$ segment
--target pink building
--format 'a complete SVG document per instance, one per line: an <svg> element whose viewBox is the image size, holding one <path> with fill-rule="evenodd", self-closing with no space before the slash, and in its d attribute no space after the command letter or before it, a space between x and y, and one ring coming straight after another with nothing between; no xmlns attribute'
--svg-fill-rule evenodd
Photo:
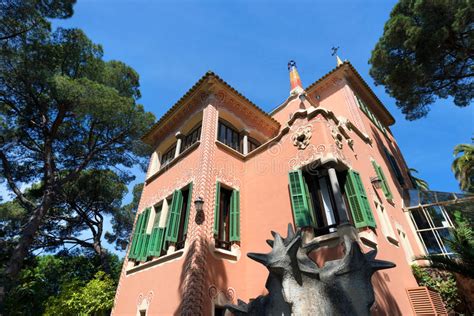
<svg viewBox="0 0 474 316"><path fill-rule="evenodd" d="M326 251L318 250L312 255L318 264L340 255L339 236L348 235L359 242L365 252L378 248L378 258L396 263L396 268L377 272L372 279L376 294L376 302L371 310L377 315L410 315L415 313L407 290L418 287L409 267L414 257L425 253L424 246L408 213L403 207L403 192L412 187L407 167L390 128L396 121L349 62L342 62L338 59L338 66L303 90L294 62L289 64L291 87L289 98L267 114L211 71L206 73L154 126L142 139L155 149L150 161L133 234L116 294L113 315L223 315L222 305L236 302L237 298L247 301L265 293L266 268L246 257L247 252L269 252L266 242L272 230L284 233L289 222L302 229L305 243L315 239L328 246Z"/></svg>

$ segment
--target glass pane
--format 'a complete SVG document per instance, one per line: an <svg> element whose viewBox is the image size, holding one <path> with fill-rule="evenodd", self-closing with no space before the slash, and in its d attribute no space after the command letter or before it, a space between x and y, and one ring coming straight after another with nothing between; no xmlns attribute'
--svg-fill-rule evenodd
<svg viewBox="0 0 474 316"><path fill-rule="evenodd" d="M442 202L449 201L454 199L454 194L449 192L436 192L438 202Z"/></svg>
<svg viewBox="0 0 474 316"><path fill-rule="evenodd" d="M445 248L448 253L452 253L453 252L449 245L449 243L445 241L448 240L452 240L453 236L451 231L447 228L442 228L444 229L440 229L436 230L440 238L440 242L444 245Z"/></svg>
<svg viewBox="0 0 474 316"><path fill-rule="evenodd" d="M225 126L221 124L220 127L220 138L219 140L224 143L226 142L226 130Z"/></svg>
<svg viewBox="0 0 474 316"><path fill-rule="evenodd" d="M427 204L436 203L436 195L434 192L430 191L420 191L421 200L421 204Z"/></svg>
<svg viewBox="0 0 474 316"><path fill-rule="evenodd" d="M419 229L423 229L430 228L430 225L423 212L421 208L419 208L411 211L412 216L416 225L418 228Z"/></svg>
<svg viewBox="0 0 474 316"><path fill-rule="evenodd" d="M226 144L229 146L231 146L232 142L232 130L226 127Z"/></svg>
<svg viewBox="0 0 474 316"><path fill-rule="evenodd" d="M431 231L425 231L419 232L420 237L423 239L424 243L429 254L441 254L442 252L437 242L435 235L434 235L433 231L429 230Z"/></svg>
<svg viewBox="0 0 474 316"><path fill-rule="evenodd" d="M433 206L425 207L426 212L427 211L430 216L432 221L433 221L434 227L446 227L450 226L442 211L441 206L435 205L437 206Z"/></svg>

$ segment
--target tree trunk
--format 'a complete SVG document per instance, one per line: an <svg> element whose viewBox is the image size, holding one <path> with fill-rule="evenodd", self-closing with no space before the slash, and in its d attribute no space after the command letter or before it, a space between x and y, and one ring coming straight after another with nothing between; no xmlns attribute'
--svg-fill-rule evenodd
<svg viewBox="0 0 474 316"><path fill-rule="evenodd" d="M34 240L34 238L40 226L45 215L48 211L50 207L51 203L51 198L50 194L45 194L44 200L39 207L34 210L32 215L29 220L22 232L18 245L14 249L11 257L7 265L5 272L8 277L12 280L16 279L18 275L23 264L24 259L28 254L28 252Z"/></svg>
<svg viewBox="0 0 474 316"><path fill-rule="evenodd" d="M110 275L111 275L111 271L107 255L106 250L101 247L100 243L95 242L94 244L94 248L95 252L99 255L101 263L101 265L104 271L105 272Z"/></svg>

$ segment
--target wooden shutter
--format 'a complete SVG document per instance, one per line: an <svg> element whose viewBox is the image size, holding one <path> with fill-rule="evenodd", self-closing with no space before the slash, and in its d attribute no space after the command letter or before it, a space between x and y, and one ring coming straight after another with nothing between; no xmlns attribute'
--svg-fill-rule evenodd
<svg viewBox="0 0 474 316"><path fill-rule="evenodd" d="M449 315L443 303L443 301L439 293L430 290L426 287L418 287L414 288L410 288L406 289L412 309L415 315Z"/></svg>
<svg viewBox="0 0 474 316"><path fill-rule="evenodd" d="M182 194L180 190L175 190L173 194L171 205L169 211L169 215L167 223L166 236L166 241L173 242L177 242L178 233L182 207L183 202L183 198Z"/></svg>
<svg viewBox="0 0 474 316"><path fill-rule="evenodd" d="M218 235L219 229L219 219L220 201L220 183L218 182L216 182L216 190L215 203L214 222L213 230L215 235Z"/></svg>
<svg viewBox="0 0 474 316"><path fill-rule="evenodd" d="M184 237L187 233L188 224L189 218L190 208L192 201L192 197L193 183L191 182L189 186L188 192L188 196L186 210L184 224L183 233Z"/></svg>
<svg viewBox="0 0 474 316"><path fill-rule="evenodd" d="M375 222L370 206L368 202L367 195L360 177L359 173L353 170L349 170L347 176L345 187L346 197L349 202L354 222L354 224L357 228L369 226L375 228L376 226Z"/></svg>
<svg viewBox="0 0 474 316"><path fill-rule="evenodd" d="M135 259L137 258L137 254L136 250L138 242L139 234L143 219L143 214L141 213L136 216L138 216L133 234L132 241L130 247L129 255L129 259Z"/></svg>
<svg viewBox="0 0 474 316"><path fill-rule="evenodd" d="M146 231L150 214L151 208L146 208L142 215L143 217L142 224L140 227L139 235L138 240L136 251L137 259L139 261L146 261L146 253L148 244L148 239L149 235L146 234Z"/></svg>
<svg viewBox="0 0 474 316"><path fill-rule="evenodd" d="M138 259L140 261L146 261L148 256L148 250L150 239L150 234L143 234L143 240Z"/></svg>
<svg viewBox="0 0 474 316"><path fill-rule="evenodd" d="M238 190L233 190L231 197L230 218L230 241L240 241L240 194Z"/></svg>
<svg viewBox="0 0 474 316"><path fill-rule="evenodd" d="M382 182L382 190L384 194L387 199L392 199L393 197L386 178L383 171L379 165L374 161L372 161L372 164L375 171L378 177Z"/></svg>
<svg viewBox="0 0 474 316"><path fill-rule="evenodd" d="M151 234L150 239L148 246L148 256L153 256L158 257L160 256L163 245L165 228L163 227L154 227Z"/></svg>
<svg viewBox="0 0 474 316"><path fill-rule="evenodd" d="M157 210L155 207L155 214L154 223L148 245L147 255L150 256L159 256L160 254L161 247L158 246L159 240L158 241L159 235L159 223L161 218L162 210L162 204Z"/></svg>
<svg viewBox="0 0 474 316"><path fill-rule="evenodd" d="M290 193L293 212L295 223L297 227L303 227L312 226L312 223L307 194L306 195L305 182L301 170L289 171L289 179Z"/></svg>

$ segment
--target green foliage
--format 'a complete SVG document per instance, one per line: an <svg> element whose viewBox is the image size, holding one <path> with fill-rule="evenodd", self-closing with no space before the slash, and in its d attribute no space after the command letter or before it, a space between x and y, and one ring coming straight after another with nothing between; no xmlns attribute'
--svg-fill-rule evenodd
<svg viewBox="0 0 474 316"><path fill-rule="evenodd" d="M111 266L111 276L105 274L101 270L101 261L98 256L87 253L86 254L61 252L56 255L39 256L33 259L22 271L16 285L7 293L4 309L5 315L42 315L50 305L61 305L65 311L69 311L71 307L67 307L67 303L73 298L80 308L70 315L76 315L83 311L85 316L88 311L92 313L110 309L121 268L121 262L116 255L107 255ZM65 315L62 311L54 315ZM101 289L104 293L98 293Z"/></svg>
<svg viewBox="0 0 474 316"><path fill-rule="evenodd" d="M385 24L383 36L379 40L374 49L369 62L372 66L370 73L376 84L384 85L387 93L397 99L397 105L409 120L413 120L426 116L429 110L428 106L434 102L436 98L446 98L451 96L457 106L465 106L469 105L474 95L474 53L473 32L474 2L467 0L400 0L391 12L389 20Z"/></svg>
<svg viewBox="0 0 474 316"><path fill-rule="evenodd" d="M454 152L455 159L452 164L452 170L454 173L456 178L459 182L462 190L467 192L474 193L474 145L470 144L460 144L455 147Z"/></svg>
<svg viewBox="0 0 474 316"><path fill-rule="evenodd" d="M138 74L130 67L119 61L104 61L102 47L92 42L81 30L60 28L52 32L46 27L38 26L12 40L1 42L0 49L0 128L2 136L0 143L0 179L5 179L11 192L16 195L16 200L28 214L6 270L12 279L17 275L23 260L38 239L30 237L57 239L38 234L42 227L49 231L55 228L54 221L48 221L58 209L65 212L64 205L72 206L66 191L80 188L82 179L86 173L113 170L119 178L120 183L126 184L133 180L128 169L138 165L145 169L150 149L139 139L152 125L155 116L144 111L144 107L136 102L140 95ZM40 183L43 187L42 195L37 199L30 199L17 187L17 183ZM77 230L67 228L62 236L77 238ZM86 226L90 218L83 221L68 227ZM93 193L96 183L91 182L89 193ZM84 194L80 198L85 200L89 197ZM101 216L101 212L95 212L94 216ZM76 206L77 199L72 199Z"/></svg>
<svg viewBox="0 0 474 316"><path fill-rule="evenodd" d="M409 170L409 175L411 179L414 186L419 190L423 191L427 191L429 190L429 186L427 182L424 180L413 175L418 173L417 169L411 168Z"/></svg>
<svg viewBox="0 0 474 316"><path fill-rule="evenodd" d="M46 303L45 316L62 315L69 315L73 316L78 315L105 315L110 311L113 306L113 301L115 294L116 285L110 277L101 271L96 273L93 279L88 282L84 285L78 280L74 279L64 284L60 296L51 296Z"/></svg>
<svg viewBox="0 0 474 316"><path fill-rule="evenodd" d="M46 1L42 0L2 0L0 3L0 40L11 40L35 28L42 27L50 27L47 18L69 18L73 13L73 6L77 0L50 0Z"/></svg>
<svg viewBox="0 0 474 316"><path fill-rule="evenodd" d="M115 243L117 250L124 250L128 244L133 226L134 221L144 183L139 183L134 186L133 191L133 197L132 201L128 204L123 206L115 212L111 220L112 228L112 232L106 232L104 236L109 243Z"/></svg>
<svg viewBox="0 0 474 316"><path fill-rule="evenodd" d="M446 305L449 310L453 310L461 301L457 289L456 281L454 277L451 273L444 273L428 268L424 268L417 265L412 265L412 271L417 281L420 286L425 286L434 291L438 292L441 296Z"/></svg>

